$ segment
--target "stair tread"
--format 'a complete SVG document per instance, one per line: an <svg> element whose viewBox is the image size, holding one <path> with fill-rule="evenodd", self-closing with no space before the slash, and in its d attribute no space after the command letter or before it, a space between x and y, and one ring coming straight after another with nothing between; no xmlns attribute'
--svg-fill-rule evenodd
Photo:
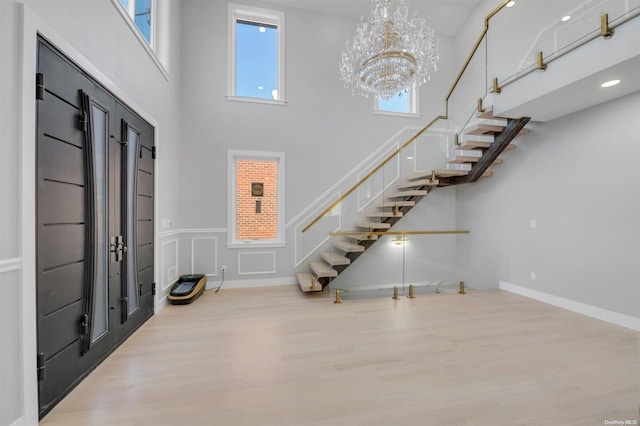
<svg viewBox="0 0 640 426"><path fill-rule="evenodd" d="M429 179L420 179L422 180L408 181L408 182L398 186L397 189L400 190L406 190L411 188L415 188L425 186L427 186L429 182Z"/></svg>
<svg viewBox="0 0 640 426"><path fill-rule="evenodd" d="M327 277L331 278L333 277L337 277L338 274L336 270L331 267L330 265L323 261L313 261L315 262L310 262L309 266L317 277Z"/></svg>
<svg viewBox="0 0 640 426"><path fill-rule="evenodd" d="M354 226L362 228L366 228L368 229L370 228L375 229L389 229L391 225L389 223L373 222L355 222Z"/></svg>
<svg viewBox="0 0 640 426"><path fill-rule="evenodd" d="M475 116L478 118L487 118L491 119L494 118L493 111L493 106L486 106L488 107L484 107L484 111L482 112L476 112Z"/></svg>
<svg viewBox="0 0 640 426"><path fill-rule="evenodd" d="M367 214L367 217L374 218L390 218L395 217L399 218L403 217L403 213L401 212L393 213L395 212L382 212L380 213L373 213Z"/></svg>
<svg viewBox="0 0 640 426"><path fill-rule="evenodd" d="M510 151L516 148L516 145L512 144L508 144L504 149L503 151Z"/></svg>
<svg viewBox="0 0 640 426"><path fill-rule="evenodd" d="M365 247L359 244L351 243L347 241L342 240L338 240L333 242L334 246L339 249L345 252L350 253L364 252L365 251Z"/></svg>
<svg viewBox="0 0 640 426"><path fill-rule="evenodd" d="M359 241L370 241L377 240L379 236L375 235L367 235L361 234L363 235L348 235L347 238L353 239Z"/></svg>
<svg viewBox="0 0 640 426"><path fill-rule="evenodd" d="M387 195L387 198L398 198L416 196L424 196L428 194L428 190L411 190L407 191L404 191L393 193Z"/></svg>
<svg viewBox="0 0 640 426"><path fill-rule="evenodd" d="M348 265L351 263L350 259L339 254L335 252L321 252L321 256L325 262L332 266L339 265Z"/></svg>
<svg viewBox="0 0 640 426"><path fill-rule="evenodd" d="M457 156L447 162L450 164L473 163L474 163L478 162L480 158L479 157L463 156Z"/></svg>
<svg viewBox="0 0 640 426"><path fill-rule="evenodd" d="M387 208L393 208L397 205L399 207L414 207L416 203L415 201L397 201L395 202L385 202L381 204L380 203L377 207L382 209Z"/></svg>
<svg viewBox="0 0 640 426"><path fill-rule="evenodd" d="M469 174L469 170L436 170L436 177L442 177L461 176L465 176ZM431 172L421 172L410 176L410 180L416 180L423 179L427 177L431 177Z"/></svg>
<svg viewBox="0 0 640 426"><path fill-rule="evenodd" d="M322 285L316 280L312 273L306 272L300 272L295 274L300 288L304 292L317 292L323 290ZM315 284L312 288L312 281Z"/></svg>
<svg viewBox="0 0 640 426"><path fill-rule="evenodd" d="M491 134L500 132L505 128L502 126L493 125L489 124L479 123L469 127L469 128L465 129L465 135L480 135Z"/></svg>

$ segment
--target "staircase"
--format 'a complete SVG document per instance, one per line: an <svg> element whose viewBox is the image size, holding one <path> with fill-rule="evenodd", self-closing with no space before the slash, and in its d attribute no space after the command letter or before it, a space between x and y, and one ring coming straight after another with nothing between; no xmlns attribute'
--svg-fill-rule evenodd
<svg viewBox="0 0 640 426"><path fill-rule="evenodd" d="M456 145L449 153L448 161L444 169L410 175L405 182L397 186L393 192L383 194L384 198L377 206L377 212L366 215L366 219L354 222L354 226L362 234L349 236L345 239L334 239L332 243L336 251L321 252L319 260L308 262L309 270L296 273L298 284L303 292L320 292L336 277L378 240L378 236L367 232L385 232L389 230L424 197L435 188L475 182L481 178L491 176L493 167L503 162L500 153L516 148L511 143L516 136L526 133L525 126L530 118L511 119L494 117L492 108L487 108L481 112L477 112L474 124L466 128L459 137Z"/></svg>

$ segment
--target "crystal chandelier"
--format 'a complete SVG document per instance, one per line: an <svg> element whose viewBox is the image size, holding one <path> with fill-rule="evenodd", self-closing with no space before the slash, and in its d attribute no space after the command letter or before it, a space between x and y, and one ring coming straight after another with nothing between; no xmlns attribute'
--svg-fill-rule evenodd
<svg viewBox="0 0 640 426"><path fill-rule="evenodd" d="M409 19L407 0L398 0L398 7L393 14L391 8L394 0L372 0L372 11L367 23L362 17L351 45L348 40L346 48L343 52L339 66L341 79L354 93L379 96L387 100L408 87L415 81L418 86L430 79L430 73L436 70L436 65L439 58L438 47L438 38L433 30L427 26L423 18L414 17Z"/></svg>

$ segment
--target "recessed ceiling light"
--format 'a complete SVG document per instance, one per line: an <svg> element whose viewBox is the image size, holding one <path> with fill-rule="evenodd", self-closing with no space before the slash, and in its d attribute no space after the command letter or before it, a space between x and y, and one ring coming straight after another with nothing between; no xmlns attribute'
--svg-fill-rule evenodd
<svg viewBox="0 0 640 426"><path fill-rule="evenodd" d="M514 6L516 2L513 0L509 1L506 5L506 7L510 7Z"/></svg>
<svg viewBox="0 0 640 426"><path fill-rule="evenodd" d="M562 17L561 20L563 22L569 21L571 18L571 16L570 15L566 15Z"/></svg>
<svg viewBox="0 0 640 426"><path fill-rule="evenodd" d="M601 86L602 88L606 88L614 86L620 83L620 80L618 79L614 79L616 80L612 80L602 83Z"/></svg>
<svg viewBox="0 0 640 426"><path fill-rule="evenodd" d="M406 157L407 160L411 160L415 157L411 156Z"/></svg>
<svg viewBox="0 0 640 426"><path fill-rule="evenodd" d="M263 86L258 86L258 90L263 90Z"/></svg>
<svg viewBox="0 0 640 426"><path fill-rule="evenodd" d="M259 27L259 32L263 33L266 32L266 28L264 27Z"/></svg>

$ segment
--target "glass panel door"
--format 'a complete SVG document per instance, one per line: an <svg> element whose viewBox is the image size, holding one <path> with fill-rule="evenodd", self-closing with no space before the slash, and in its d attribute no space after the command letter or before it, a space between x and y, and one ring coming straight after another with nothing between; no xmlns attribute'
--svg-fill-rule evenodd
<svg viewBox="0 0 640 426"><path fill-rule="evenodd" d="M138 158L140 135L136 130L125 124L125 130L127 135L126 156L126 189L125 211L126 223L125 238L127 250L125 257L126 281L126 290L128 301L127 316L136 311L140 306L138 279L137 253L135 249L137 246L137 234L136 230L137 218L137 186Z"/></svg>
<svg viewBox="0 0 640 426"><path fill-rule="evenodd" d="M107 149L108 145L109 113L92 103L91 108L91 118L90 122L93 145L93 161L95 185L94 199L95 217L95 279L93 285L93 312L91 332L91 343L95 342L108 332L109 328L108 317L109 313L108 272L109 263L108 220L106 216L108 195L107 165L108 161Z"/></svg>

